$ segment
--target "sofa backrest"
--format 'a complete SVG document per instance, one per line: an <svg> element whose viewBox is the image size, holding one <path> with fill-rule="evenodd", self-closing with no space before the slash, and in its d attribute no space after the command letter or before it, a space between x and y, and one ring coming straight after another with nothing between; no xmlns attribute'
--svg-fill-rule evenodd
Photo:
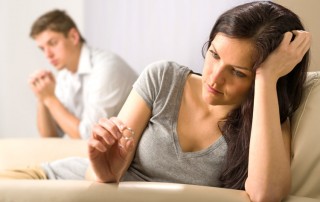
<svg viewBox="0 0 320 202"><path fill-rule="evenodd" d="M307 81L305 85L305 91L301 105L295 113L291 120L292 132L292 137L291 148L292 158L291 162L292 178L291 195L302 196L320 199L320 119L320 72L308 72Z"/></svg>

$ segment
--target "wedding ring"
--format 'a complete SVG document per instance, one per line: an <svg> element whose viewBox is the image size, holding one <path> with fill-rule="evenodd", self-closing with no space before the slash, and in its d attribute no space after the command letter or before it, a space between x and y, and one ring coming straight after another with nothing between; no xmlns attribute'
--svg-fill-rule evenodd
<svg viewBox="0 0 320 202"><path fill-rule="evenodd" d="M128 127L126 127L121 131L124 132L126 130L128 130L131 134L128 136L123 135L123 137L125 140L129 140L133 139L133 138L135 134L132 128Z"/></svg>
<svg viewBox="0 0 320 202"><path fill-rule="evenodd" d="M134 136L135 134L132 128L128 127L126 127L121 131L122 133L122 137L119 141L119 143L118 143L121 148L123 148L127 141L135 139L134 138ZM130 133L130 135L124 135L124 131L126 131L127 129Z"/></svg>

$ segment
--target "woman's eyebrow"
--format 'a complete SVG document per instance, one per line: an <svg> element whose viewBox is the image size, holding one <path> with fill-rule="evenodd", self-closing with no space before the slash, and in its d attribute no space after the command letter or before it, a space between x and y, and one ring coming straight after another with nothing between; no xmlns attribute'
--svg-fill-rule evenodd
<svg viewBox="0 0 320 202"><path fill-rule="evenodd" d="M248 71L252 72L252 69L247 67L243 67L235 65L230 65L233 66L235 68L237 68ZM212 42L211 46L213 50L214 48L214 51L216 54L220 56L213 44Z"/></svg>
<svg viewBox="0 0 320 202"><path fill-rule="evenodd" d="M214 50L217 55L219 55L216 49L213 44L212 42L211 45L212 49L214 49Z"/></svg>
<svg viewBox="0 0 320 202"><path fill-rule="evenodd" d="M251 69L247 67L243 67L232 65L230 65L236 68L243 69L241 70L246 70L252 72L252 69Z"/></svg>

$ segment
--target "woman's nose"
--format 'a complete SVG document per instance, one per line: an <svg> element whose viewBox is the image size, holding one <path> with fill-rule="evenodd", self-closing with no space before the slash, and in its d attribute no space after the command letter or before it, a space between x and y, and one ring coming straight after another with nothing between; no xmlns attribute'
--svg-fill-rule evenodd
<svg viewBox="0 0 320 202"><path fill-rule="evenodd" d="M226 69L222 64L218 64L213 67L213 70L210 76L211 78L212 83L217 83L215 84L221 85L225 83L226 79Z"/></svg>

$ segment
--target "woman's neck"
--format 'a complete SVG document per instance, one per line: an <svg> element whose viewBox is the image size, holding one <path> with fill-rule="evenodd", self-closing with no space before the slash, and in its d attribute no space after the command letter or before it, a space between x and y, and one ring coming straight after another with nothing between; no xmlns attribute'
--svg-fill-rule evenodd
<svg viewBox="0 0 320 202"><path fill-rule="evenodd" d="M184 95L188 102L185 103L188 105L193 105L193 109L194 108L198 109L194 112L196 113L202 117L210 117L214 116L216 120L220 120L221 121L225 119L230 111L235 107L228 105L211 105L206 102L205 101L202 96L202 77L198 75L194 74L190 74L186 82Z"/></svg>

